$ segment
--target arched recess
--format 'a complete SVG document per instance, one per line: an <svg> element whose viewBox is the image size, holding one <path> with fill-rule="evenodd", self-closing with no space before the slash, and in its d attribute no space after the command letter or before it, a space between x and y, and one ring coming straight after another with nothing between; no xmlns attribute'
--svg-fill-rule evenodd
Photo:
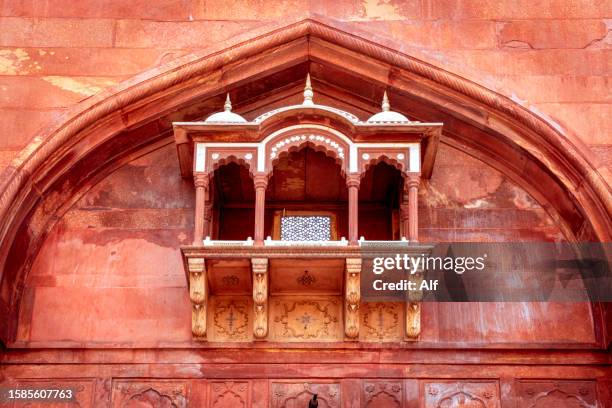
<svg viewBox="0 0 612 408"><path fill-rule="evenodd" d="M0 315L8 317L0 323L0 337L6 344L14 337L24 279L46 233L78 195L130 157L156 143L167 143L171 135L171 121L200 119L222 104L223 93L231 90L236 111L257 113L258 107L276 105L281 94L288 98L301 92L302 81L307 71L311 72L316 92L341 100L340 105L363 115L377 111L381 93L386 88L395 109L419 120L445 122L442 142L463 150L497 168L526 190L544 207L560 226L568 239L611 241L612 232L610 188L589 158L588 150L573 136L556 124L535 114L510 99L465 79L400 52L402 45L320 17L269 25L139 75L77 105L39 135L5 171L0 182Z"/></svg>

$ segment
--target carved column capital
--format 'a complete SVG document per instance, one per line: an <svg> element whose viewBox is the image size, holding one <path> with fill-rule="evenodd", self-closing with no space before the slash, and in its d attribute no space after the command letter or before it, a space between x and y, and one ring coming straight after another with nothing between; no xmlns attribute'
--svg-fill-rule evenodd
<svg viewBox="0 0 612 408"><path fill-rule="evenodd" d="M351 188L351 187L359 189L361 179L361 175L359 174L347 174L346 177L346 184L347 188Z"/></svg>
<svg viewBox="0 0 612 408"><path fill-rule="evenodd" d="M205 172L194 172L194 184L196 188L203 188L208 189L210 180L209 173Z"/></svg>
<svg viewBox="0 0 612 408"><path fill-rule="evenodd" d="M405 172L404 175L404 186L405 190L412 188L418 188L420 184L421 174L418 172Z"/></svg>
<svg viewBox="0 0 612 408"><path fill-rule="evenodd" d="M254 185L255 189L266 189L268 184L268 174L264 172L256 172L253 177Z"/></svg>

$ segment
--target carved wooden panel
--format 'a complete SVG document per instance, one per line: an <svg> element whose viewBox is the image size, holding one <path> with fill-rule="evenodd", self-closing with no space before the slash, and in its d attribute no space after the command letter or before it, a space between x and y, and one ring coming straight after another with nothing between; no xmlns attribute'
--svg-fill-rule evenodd
<svg viewBox="0 0 612 408"><path fill-rule="evenodd" d="M403 408L403 393L402 380L396 381L364 381L362 401L362 405L365 407L378 408Z"/></svg>
<svg viewBox="0 0 612 408"><path fill-rule="evenodd" d="M183 408L188 406L189 390L187 382L170 380L142 381L138 380L113 380L112 405L113 408Z"/></svg>
<svg viewBox="0 0 612 408"><path fill-rule="evenodd" d="M88 408L94 405L95 380L67 379L59 379L55 380L14 380L1 383L2 387L7 388L36 389L59 389L61 390L72 389L76 398L71 402L45 402L39 404L35 402L22 403L8 402L0 403L0 407L12 408L15 407L27 407L42 406L52 408L58 407L67 408Z"/></svg>
<svg viewBox="0 0 612 408"><path fill-rule="evenodd" d="M425 408L500 408L499 391L497 382L424 382L424 389Z"/></svg>
<svg viewBox="0 0 612 408"><path fill-rule="evenodd" d="M271 294L298 294L313 293L330 295L342 293L344 273L344 259L318 259L314 261L302 262L297 262L293 259L274 259L270 261L270 286Z"/></svg>
<svg viewBox="0 0 612 408"><path fill-rule="evenodd" d="M252 286L251 279L251 273L250 262L247 260L237 259L225 260L207 260L207 272L210 289L211 294L229 294L250 295Z"/></svg>
<svg viewBox="0 0 612 408"><path fill-rule="evenodd" d="M525 380L516 382L516 392L520 407L531 408L595 408L597 395L596 387L597 385L595 381L533 381Z"/></svg>
<svg viewBox="0 0 612 408"><path fill-rule="evenodd" d="M317 394L318 404L318 408L339 408L341 405L340 384L336 383L314 383L302 382L298 383L292 382L276 382L271 384L271 395L270 399L272 402L271 407L276 408L301 408L308 407L308 403L311 399L313 394Z"/></svg>
<svg viewBox="0 0 612 408"><path fill-rule="evenodd" d="M373 302L362 304L360 310L361 325L360 330L360 341L367 341L382 342L386 341L391 342L401 341L403 337L402 330L404 304L391 302Z"/></svg>
<svg viewBox="0 0 612 408"><path fill-rule="evenodd" d="M208 408L246 408L250 406L249 397L249 382L235 382L231 381L219 382L215 381L210 383L209 399Z"/></svg>
<svg viewBox="0 0 612 408"><path fill-rule="evenodd" d="M342 320L342 309L343 302L341 298L329 296L327 297L310 297L306 298L294 297L277 297L272 300L272 316L271 320L272 328L271 337L277 341L337 341L343 339Z"/></svg>
<svg viewBox="0 0 612 408"><path fill-rule="evenodd" d="M211 306L209 307L210 315L208 321L210 322L209 331L209 341L229 342L242 341L250 341L252 338L252 323L251 302L248 297L230 297L214 296L211 301Z"/></svg>

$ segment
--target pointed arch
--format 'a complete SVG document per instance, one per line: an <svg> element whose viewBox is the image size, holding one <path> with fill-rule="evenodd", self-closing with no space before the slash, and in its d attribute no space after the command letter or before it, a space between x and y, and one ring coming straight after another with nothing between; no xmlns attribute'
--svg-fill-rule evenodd
<svg viewBox="0 0 612 408"><path fill-rule="evenodd" d="M66 209L67 204L96 178L108 173L123 158L169 137L169 130L160 119L197 101L224 95L227 91L253 80L313 60L337 69L351 70L352 75L395 94L394 102L403 97L427 102L447 118L443 142L460 148L500 170L530 193L555 219L569 239L612 241L612 196L610 188L591 160L587 149L578 138L551 120L538 115L506 97L466 79L402 53L402 45L363 32L318 16L305 19L267 25L206 50L183 57L165 65L145 72L76 105L38 135L6 170L0 186L0 264L1 282L0 313L9 317L0 323L0 339L9 342L14 336L23 283L29 267L47 231ZM399 112L403 106L400 101L394 105Z"/></svg>

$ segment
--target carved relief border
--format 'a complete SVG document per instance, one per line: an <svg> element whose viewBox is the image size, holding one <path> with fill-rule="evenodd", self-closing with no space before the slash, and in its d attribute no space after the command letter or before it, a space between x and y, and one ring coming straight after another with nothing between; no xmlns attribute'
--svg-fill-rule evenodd
<svg viewBox="0 0 612 408"><path fill-rule="evenodd" d="M578 381L556 380L516 380L515 383L516 394L519 405L526 408L557 407L569 406L573 408L593 408L597 407L597 385L596 381Z"/></svg>
<svg viewBox="0 0 612 408"><path fill-rule="evenodd" d="M227 147L207 147L206 152L206 171L211 173L221 166L233 162L246 167L252 176L256 172L257 164L257 148L231 147L231 143L227 143Z"/></svg>
<svg viewBox="0 0 612 408"><path fill-rule="evenodd" d="M389 407L402 408L404 405L403 380L378 380L376 381L364 381L363 386L362 401L363 407L368 408Z"/></svg>
<svg viewBox="0 0 612 408"><path fill-rule="evenodd" d="M247 408L251 406L251 391L250 382L244 381L213 381L209 383L209 400L207 406L210 408L232 407L233 408Z"/></svg>
<svg viewBox="0 0 612 408"><path fill-rule="evenodd" d="M314 383L309 380L304 380L303 382L295 381L284 381L272 382L270 387L271 393L271 408L300 407L306 407L313 394L317 394L320 407L337 408L341 408L341 388L339 383L333 382L322 382Z"/></svg>
<svg viewBox="0 0 612 408"><path fill-rule="evenodd" d="M272 172L273 164L284 153L290 152L294 150L298 150L303 146L309 146L318 151L323 151L329 156L337 160L341 163L341 169L342 173L346 173L348 169L350 150L349 145L339 137L329 132L319 129L311 129L305 124L304 128L287 132L277 136L265 143L265 172Z"/></svg>
<svg viewBox="0 0 612 408"><path fill-rule="evenodd" d="M361 321L360 330L360 341L375 342L401 342L404 337L403 320L405 304L397 302L370 302L362 304L360 311L360 317Z"/></svg>
<svg viewBox="0 0 612 408"><path fill-rule="evenodd" d="M410 168L410 150L409 146L398 148L375 148L359 147L357 150L357 158L359 171L363 177L369 168L381 162L383 162L394 167L402 172L408 171Z"/></svg>
<svg viewBox="0 0 612 408"><path fill-rule="evenodd" d="M187 381L173 380L139 380L134 379L122 380L113 380L112 389L112 408L135 408L144 406L159 407L187 408L189 399L189 385Z"/></svg>
<svg viewBox="0 0 612 408"><path fill-rule="evenodd" d="M252 340L252 328L253 324L252 309L250 298L245 296L212 296L209 302L207 340L214 342L243 342Z"/></svg>
<svg viewBox="0 0 612 408"><path fill-rule="evenodd" d="M481 408L501 408L499 385L497 381L426 381L422 383L422 390L421 394L423 399L423 408L443 408L458 407Z"/></svg>
<svg viewBox="0 0 612 408"><path fill-rule="evenodd" d="M310 296L306 297L294 296L276 296L270 299L272 304L271 313L271 319L272 331L269 338L276 341L297 342L322 341L340 341L344 338L342 326L342 312L343 298L334 296Z"/></svg>

